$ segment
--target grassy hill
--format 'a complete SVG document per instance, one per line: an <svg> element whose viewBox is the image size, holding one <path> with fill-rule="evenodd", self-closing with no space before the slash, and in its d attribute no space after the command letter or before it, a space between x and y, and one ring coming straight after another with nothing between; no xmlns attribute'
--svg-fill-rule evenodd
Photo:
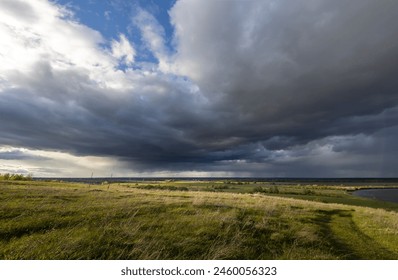
<svg viewBox="0 0 398 280"><path fill-rule="evenodd" d="M34 181L4 181L0 182L0 259L398 259L398 204L379 202L352 196L348 192L359 187L341 186L296 186L234 181L226 182L177 182L163 181L93 185L73 183Z"/></svg>

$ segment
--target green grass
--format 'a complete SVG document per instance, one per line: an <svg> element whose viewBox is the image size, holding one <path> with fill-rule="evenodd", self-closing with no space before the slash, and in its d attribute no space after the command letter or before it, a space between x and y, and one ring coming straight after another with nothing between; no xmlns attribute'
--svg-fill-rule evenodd
<svg viewBox="0 0 398 280"><path fill-rule="evenodd" d="M398 217L396 204L382 203L352 196L348 193L353 187L277 185L278 193L267 191L276 186L267 183L210 181L160 181L96 185L56 182L22 181L0 181L0 259L398 259Z"/></svg>

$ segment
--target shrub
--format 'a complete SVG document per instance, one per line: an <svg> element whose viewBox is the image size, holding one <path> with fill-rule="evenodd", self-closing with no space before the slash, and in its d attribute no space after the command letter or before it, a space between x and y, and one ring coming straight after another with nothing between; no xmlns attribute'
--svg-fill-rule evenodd
<svg viewBox="0 0 398 280"><path fill-rule="evenodd" d="M305 189L303 192L304 195L313 195L316 193L314 191L309 189Z"/></svg>
<svg viewBox="0 0 398 280"><path fill-rule="evenodd" d="M268 189L261 186L258 186L253 189L253 193L267 193L269 192Z"/></svg>
<svg viewBox="0 0 398 280"><path fill-rule="evenodd" d="M4 174L0 174L0 180L4 180L21 181L28 181L32 180L32 175L30 174L26 175L20 174L14 174L6 173Z"/></svg>
<svg viewBox="0 0 398 280"><path fill-rule="evenodd" d="M278 194L279 192L279 190L277 186L272 186L270 190L270 193Z"/></svg>

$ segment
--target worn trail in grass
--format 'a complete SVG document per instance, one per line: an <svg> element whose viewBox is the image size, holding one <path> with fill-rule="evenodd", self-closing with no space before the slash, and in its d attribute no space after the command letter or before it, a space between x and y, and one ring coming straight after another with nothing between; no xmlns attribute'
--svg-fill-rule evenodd
<svg viewBox="0 0 398 280"><path fill-rule="evenodd" d="M340 212L333 214L331 219L330 226L333 235L336 236L341 252L344 253L344 258L351 259L398 259L398 254L389 250L360 230L353 220L352 217L352 211L340 211Z"/></svg>
<svg viewBox="0 0 398 280"><path fill-rule="evenodd" d="M328 239L333 248L334 253L341 256L344 259L394 259L398 258L398 254L392 251L387 249L382 245L372 238L364 233L355 223L352 218L356 211L352 209L350 210L318 210L319 216L313 220L320 226L326 239Z"/></svg>

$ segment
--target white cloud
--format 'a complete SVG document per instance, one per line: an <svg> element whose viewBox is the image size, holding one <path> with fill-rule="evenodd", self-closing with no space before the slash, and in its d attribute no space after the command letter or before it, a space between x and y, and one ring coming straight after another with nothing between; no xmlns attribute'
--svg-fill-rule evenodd
<svg viewBox="0 0 398 280"><path fill-rule="evenodd" d="M77 70L84 73L91 79L103 84L104 76L114 75L114 70L117 66L117 61L99 46L105 43L104 39L100 33L77 22L70 11L59 5L43 0L19 1L0 1L0 56L1 60L0 67L0 74L2 79L13 83L16 87L18 82L12 79L18 74L29 74L36 64L46 62L52 69L62 71ZM122 37L120 44L123 50L127 51L127 46ZM132 62L132 55L126 53L127 62ZM19 13L17 8L24 5L24 13Z"/></svg>
<svg viewBox="0 0 398 280"><path fill-rule="evenodd" d="M158 22L154 16L148 12L142 9L138 9L138 11L133 18L133 22L139 29L141 33L144 42L146 46L153 54L158 60L158 66L161 71L166 72L170 72L172 66L171 63L170 51L167 48L165 42L165 32L162 26Z"/></svg>
<svg viewBox="0 0 398 280"><path fill-rule="evenodd" d="M111 11L105 11L104 14L105 19L109 21L111 18Z"/></svg>
<svg viewBox="0 0 398 280"><path fill-rule="evenodd" d="M136 53L129 41L124 34L119 34L119 41L113 40L111 45L112 49L112 55L117 59L130 66L134 63L134 58L136 54Z"/></svg>

